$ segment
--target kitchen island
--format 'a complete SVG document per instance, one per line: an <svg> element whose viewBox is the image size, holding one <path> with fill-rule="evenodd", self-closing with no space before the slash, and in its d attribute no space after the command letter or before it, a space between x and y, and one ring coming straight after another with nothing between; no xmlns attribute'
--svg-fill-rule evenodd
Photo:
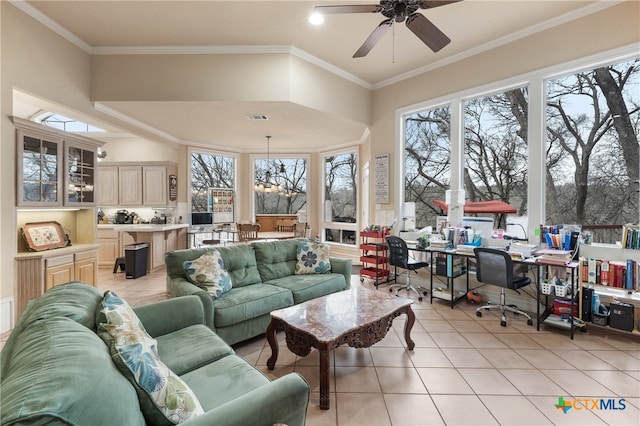
<svg viewBox="0 0 640 426"><path fill-rule="evenodd" d="M186 235L189 224L98 224L99 265L113 267L116 258L124 255L125 246L131 244L145 243L149 245L147 267L147 272L160 267L164 266L164 252L186 248Z"/></svg>

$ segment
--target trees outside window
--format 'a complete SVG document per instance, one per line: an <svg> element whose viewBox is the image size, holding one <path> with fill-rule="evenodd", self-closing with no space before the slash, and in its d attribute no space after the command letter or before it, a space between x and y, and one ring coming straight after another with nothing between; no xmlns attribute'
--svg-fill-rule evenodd
<svg viewBox="0 0 640 426"><path fill-rule="evenodd" d="M575 223L587 225L620 225L638 221L639 209L638 199L640 112L640 59L630 60L548 80L546 86L547 157L546 162L547 223Z"/></svg>
<svg viewBox="0 0 640 426"><path fill-rule="evenodd" d="M197 152L193 151L190 156L191 194L191 211L196 212L205 212L210 211L210 189L214 188L227 189L235 189L235 174L236 160L235 158L207 152Z"/></svg>
<svg viewBox="0 0 640 426"><path fill-rule="evenodd" d="M356 227L358 207L357 201L358 197L357 189L358 175L358 155L355 151L333 155L325 155L324 160L325 167L324 216L325 227L324 240L338 242L352 245L356 245Z"/></svg>
<svg viewBox="0 0 640 426"><path fill-rule="evenodd" d="M435 226L439 210L432 202L436 199L445 199L445 191L450 187L450 152L450 123L451 117L450 108L448 106L428 109L406 116L404 120L405 128L404 143L405 201L413 201L416 205L416 228L420 229L429 225Z"/></svg>
<svg viewBox="0 0 640 426"><path fill-rule="evenodd" d="M307 201L307 158L282 158L277 160L254 159L254 175L256 179L255 202L255 214L296 214L300 210L306 209Z"/></svg>
<svg viewBox="0 0 640 426"><path fill-rule="evenodd" d="M515 206L519 215L526 215L527 209L528 154L527 147L528 115L528 97L527 88L517 88L503 92L484 96L464 101L464 152L465 156L464 185L466 200L473 201L501 200ZM495 223L496 227L506 227L505 223Z"/></svg>

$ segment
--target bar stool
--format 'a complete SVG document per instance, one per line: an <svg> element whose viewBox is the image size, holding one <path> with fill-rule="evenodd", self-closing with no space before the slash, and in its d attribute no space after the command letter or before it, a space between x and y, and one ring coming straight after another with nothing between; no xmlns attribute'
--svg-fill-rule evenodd
<svg viewBox="0 0 640 426"><path fill-rule="evenodd" d="M121 272L124 272L125 270L125 258L123 257L118 257L115 261L113 272L113 273L117 273L118 267L119 267Z"/></svg>

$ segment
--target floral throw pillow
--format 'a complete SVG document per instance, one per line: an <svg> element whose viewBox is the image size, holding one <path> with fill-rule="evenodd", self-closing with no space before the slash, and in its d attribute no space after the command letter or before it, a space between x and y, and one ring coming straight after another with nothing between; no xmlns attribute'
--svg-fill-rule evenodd
<svg viewBox="0 0 640 426"><path fill-rule="evenodd" d="M204 254L197 259L190 261L184 261L183 266L189 280L196 285L204 289L214 299L231 290L232 286L232 282L230 276L224 267L224 263L218 251L212 251Z"/></svg>
<svg viewBox="0 0 640 426"><path fill-rule="evenodd" d="M311 241L305 241L297 243L297 262L295 268L295 274L299 275L310 274L321 274L328 273L331 271L329 246L324 244Z"/></svg>
<svg viewBox="0 0 640 426"><path fill-rule="evenodd" d="M202 406L187 384L161 361L158 355L156 340L149 336L132 308L112 291L107 291L100 306L100 316L104 322L99 322L98 333L110 349L112 358L120 371L132 382L140 399L140 404L147 423L154 424L172 423L177 424L204 413Z"/></svg>

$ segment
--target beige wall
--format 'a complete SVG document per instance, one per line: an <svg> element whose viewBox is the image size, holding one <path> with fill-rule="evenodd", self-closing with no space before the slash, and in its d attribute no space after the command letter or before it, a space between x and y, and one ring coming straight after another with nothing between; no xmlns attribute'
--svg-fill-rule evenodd
<svg viewBox="0 0 640 426"><path fill-rule="evenodd" d="M406 107L457 92L525 74L530 72L638 42L640 38L640 19L637 2L625 2L595 14L502 46L481 54L375 91L373 96L372 137L371 158L379 154L393 151L393 144L396 138L396 127L395 114L397 109ZM392 159L390 188L396 188L398 177L395 171L396 161ZM388 206L380 206L384 210L393 210L398 201L392 197ZM392 195L396 195L397 191L391 191Z"/></svg>

